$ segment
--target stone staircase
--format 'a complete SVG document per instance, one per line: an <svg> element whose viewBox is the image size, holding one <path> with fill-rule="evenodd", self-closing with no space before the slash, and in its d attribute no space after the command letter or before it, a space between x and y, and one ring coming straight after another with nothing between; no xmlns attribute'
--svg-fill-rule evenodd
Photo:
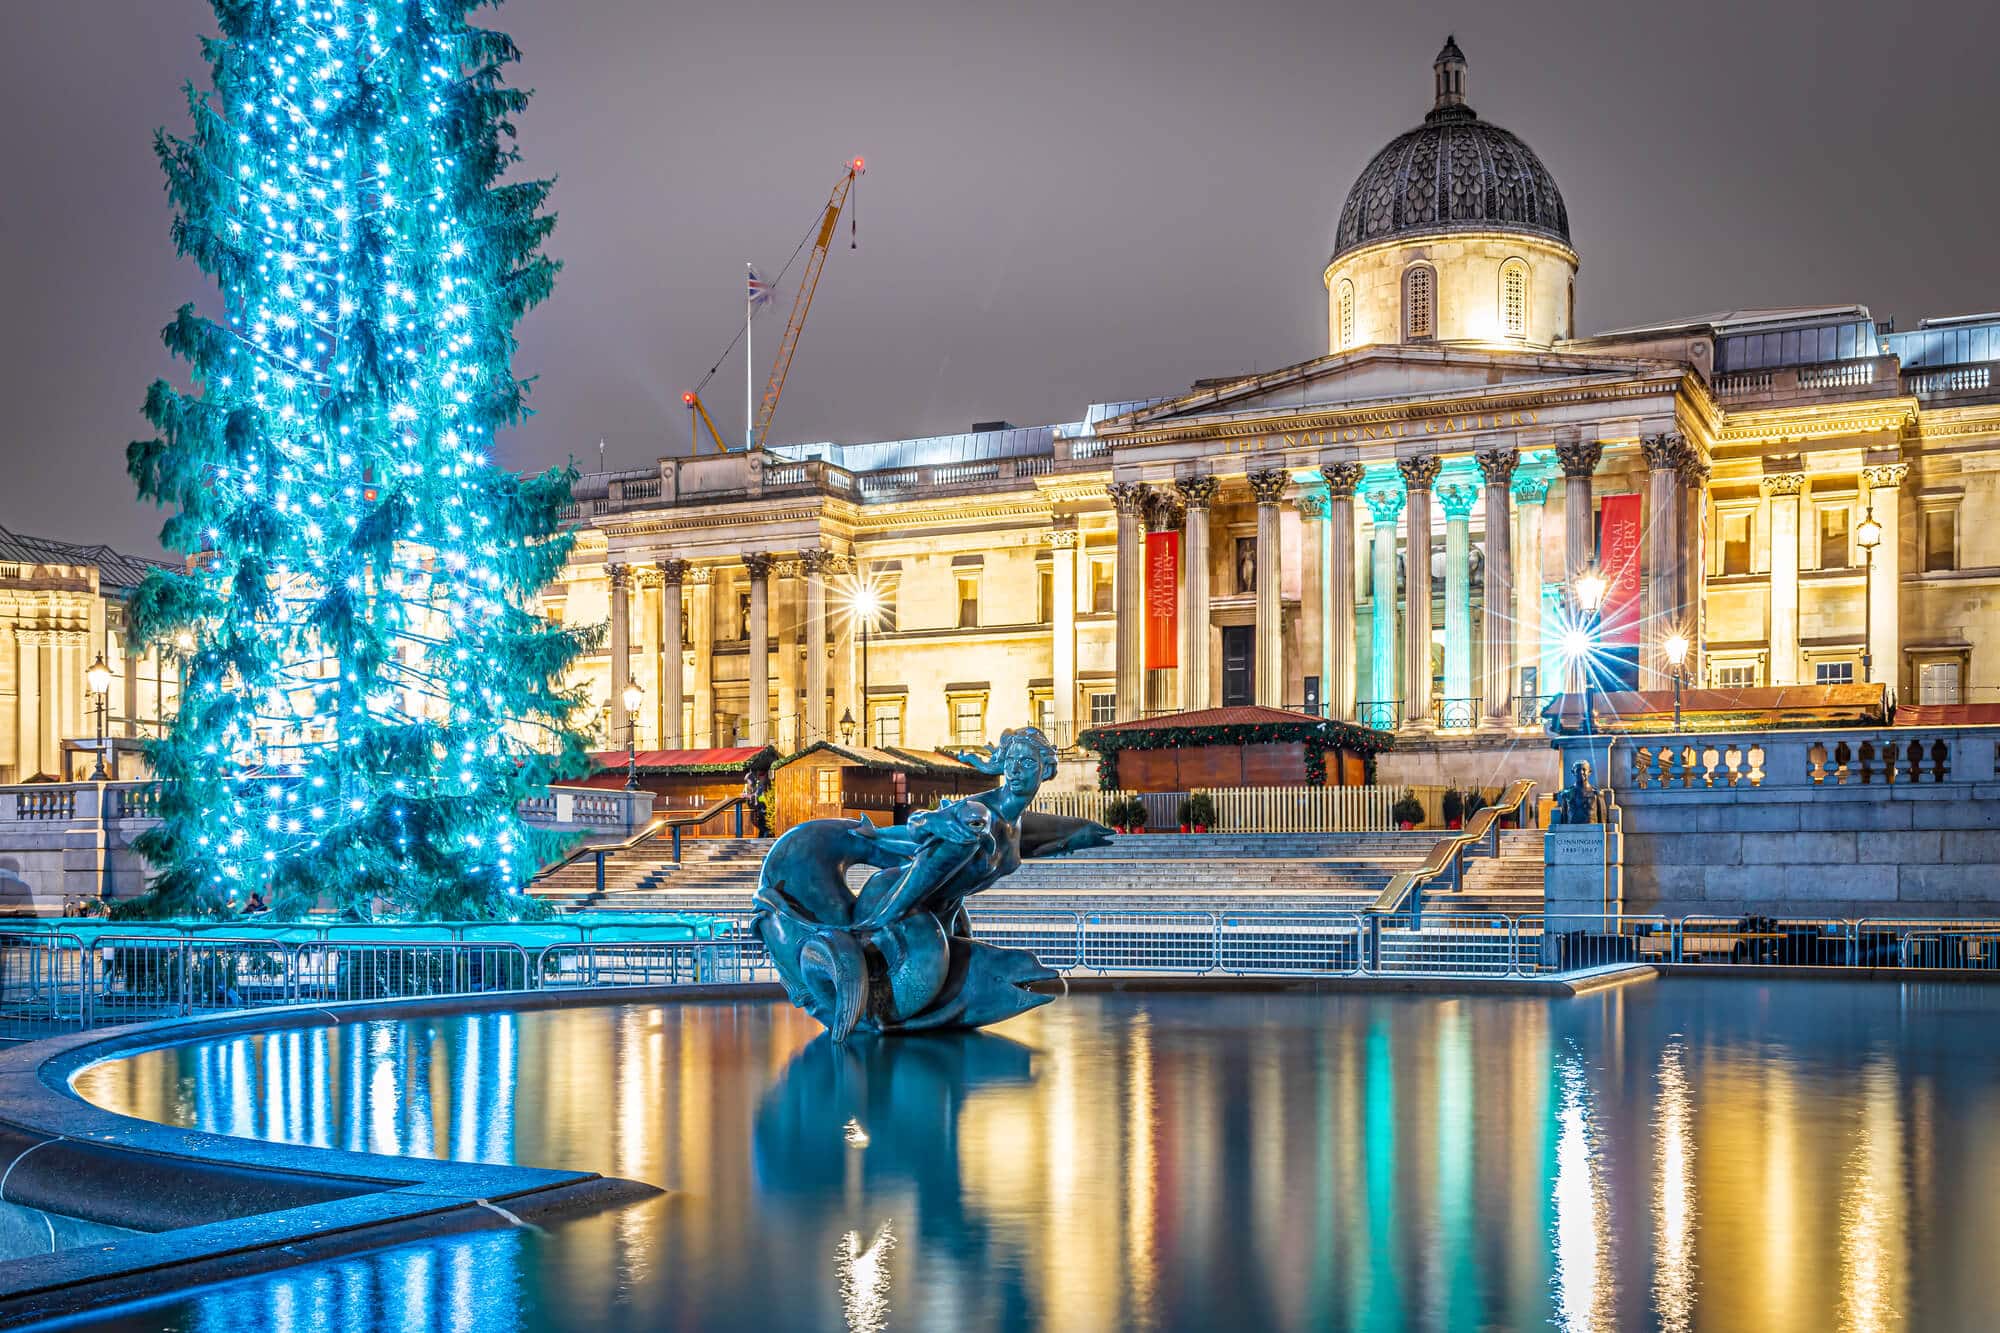
<svg viewBox="0 0 2000 1333"><path fill-rule="evenodd" d="M1058 857L1034 859L977 899L976 912L1225 910L1285 912L1365 911L1395 874L1420 862L1440 836L1436 831L1299 834L1161 834L1120 836L1113 844ZM672 863L667 845L647 843L606 857L603 893L598 892L595 858L587 856L544 874L531 888L558 910L739 913L748 909L768 839L687 839L680 864ZM1499 858L1471 858L1462 891L1426 893L1426 909L1437 912L1530 912L1540 905L1541 871L1540 833L1503 833ZM856 868L855 883L870 872Z"/></svg>

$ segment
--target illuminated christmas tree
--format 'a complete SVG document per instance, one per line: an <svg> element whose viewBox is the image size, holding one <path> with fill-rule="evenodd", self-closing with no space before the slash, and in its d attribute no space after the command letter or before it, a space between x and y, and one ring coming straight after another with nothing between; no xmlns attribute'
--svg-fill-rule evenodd
<svg viewBox="0 0 2000 1333"><path fill-rule="evenodd" d="M520 800L583 768L581 739L566 724L577 699L557 683L591 636L544 621L531 599L561 568L570 543L558 523L574 472L522 478L494 463L494 431L523 417L525 385L511 374L515 321L549 294L558 265L539 252L554 222L543 210L550 182L502 180L516 159L509 120L528 100L503 79L519 53L509 38L466 22L486 0L212 0L222 36L205 42L213 88L188 90L192 133L158 138L180 249L220 286L219 321L183 306L163 338L190 370L192 393L155 382L144 409L160 438L131 445L127 463L141 495L177 510L162 530L165 545L190 557L188 571L153 575L134 600L134 639L179 645L186 681L171 733L151 746L162 822L139 845L158 872L142 912L217 914L257 890L285 913L324 898L349 906L378 893L421 915L517 916L520 887L554 847L516 813Z"/></svg>

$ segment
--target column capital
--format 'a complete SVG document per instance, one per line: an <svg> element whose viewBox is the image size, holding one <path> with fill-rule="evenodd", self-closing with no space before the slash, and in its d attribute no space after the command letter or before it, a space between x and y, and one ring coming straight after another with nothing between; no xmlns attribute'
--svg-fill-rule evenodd
<svg viewBox="0 0 2000 1333"><path fill-rule="evenodd" d="M1515 473L1520 461L1519 450L1509 447L1503 447L1480 452L1475 457L1487 485L1506 487Z"/></svg>
<svg viewBox="0 0 2000 1333"><path fill-rule="evenodd" d="M1165 532L1179 529L1182 525L1186 511L1185 507L1180 501L1177 491L1162 487L1153 491L1143 511L1147 530L1153 532Z"/></svg>
<svg viewBox="0 0 2000 1333"><path fill-rule="evenodd" d="M1365 472L1364 466L1358 462L1349 461L1324 464L1319 470L1328 488L1329 495L1336 499L1351 499L1355 494Z"/></svg>
<svg viewBox="0 0 2000 1333"><path fill-rule="evenodd" d="M1217 478L1211 475L1197 475L1178 479L1173 483L1186 509L1191 510L1207 510L1211 505L1220 487Z"/></svg>
<svg viewBox="0 0 2000 1333"><path fill-rule="evenodd" d="M1267 469L1248 473L1246 479L1259 506L1275 506L1281 502L1290 479L1286 469Z"/></svg>
<svg viewBox="0 0 2000 1333"><path fill-rule="evenodd" d="M665 585L679 585L684 582L689 569L689 561L681 558L665 558L660 563L660 577Z"/></svg>
<svg viewBox="0 0 2000 1333"><path fill-rule="evenodd" d="M1679 471L1685 485L1701 485L1707 482L1711 474L1711 465L1702 459L1698 451L1690 445L1684 453Z"/></svg>
<svg viewBox="0 0 2000 1333"><path fill-rule="evenodd" d="M1142 515L1151 488L1143 482L1130 481L1116 482L1106 484L1105 490L1121 517L1137 517Z"/></svg>
<svg viewBox="0 0 2000 1333"><path fill-rule="evenodd" d="M1298 511L1303 519L1315 521L1322 519L1327 511L1327 498L1318 494L1306 494L1299 498L1296 505Z"/></svg>
<svg viewBox="0 0 2000 1333"><path fill-rule="evenodd" d="M1870 490L1899 488L1906 480L1909 468L1906 463L1866 466L1862 471L1862 484Z"/></svg>
<svg viewBox="0 0 2000 1333"><path fill-rule="evenodd" d="M1684 437L1679 432L1665 432L1661 434L1642 436L1641 445L1650 471L1678 470L1683 466L1688 450Z"/></svg>
<svg viewBox="0 0 2000 1333"><path fill-rule="evenodd" d="M1074 527L1067 528L1054 528L1047 535L1046 540L1053 549L1075 549L1079 544L1079 531Z"/></svg>
<svg viewBox="0 0 2000 1333"><path fill-rule="evenodd" d="M606 566L606 574L612 593L623 591L628 585L630 574L630 567L622 562L609 562Z"/></svg>
<svg viewBox="0 0 2000 1333"><path fill-rule="evenodd" d="M1375 487L1364 492L1364 498L1374 523L1378 525L1393 524L1401 513L1405 505L1405 496L1402 491L1385 487Z"/></svg>
<svg viewBox="0 0 2000 1333"><path fill-rule="evenodd" d="M1802 492L1805 481L1805 474L1800 471L1764 475L1759 481L1760 489L1766 497L1787 496L1797 496Z"/></svg>
<svg viewBox="0 0 2000 1333"><path fill-rule="evenodd" d="M1447 519L1467 519L1478 501L1480 490L1472 485L1454 482L1438 487L1436 493Z"/></svg>
<svg viewBox="0 0 2000 1333"><path fill-rule="evenodd" d="M1442 459L1436 454L1420 454L1397 460L1397 468L1407 488L1412 491L1427 490L1434 484L1442 466Z"/></svg>
<svg viewBox="0 0 2000 1333"><path fill-rule="evenodd" d="M837 557L835 553L824 548L811 548L800 552L799 563L804 573L809 576L818 577L835 570L837 565Z"/></svg>
<svg viewBox="0 0 2000 1333"><path fill-rule="evenodd" d="M767 579L775 562L774 554L767 552L745 554L742 558L745 569L753 582L760 582Z"/></svg>
<svg viewBox="0 0 2000 1333"><path fill-rule="evenodd" d="M1558 443L1555 447L1555 453L1566 477L1577 479L1587 479L1594 473L1601 459L1604 445L1601 441L1574 440Z"/></svg>

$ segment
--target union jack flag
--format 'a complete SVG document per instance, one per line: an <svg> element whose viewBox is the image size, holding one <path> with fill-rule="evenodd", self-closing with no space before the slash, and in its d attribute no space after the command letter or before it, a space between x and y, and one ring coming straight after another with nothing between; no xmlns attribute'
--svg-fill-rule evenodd
<svg viewBox="0 0 2000 1333"><path fill-rule="evenodd" d="M751 307L756 308L769 304L772 300L775 292L775 285L761 277L752 265L746 264L746 283L748 300Z"/></svg>

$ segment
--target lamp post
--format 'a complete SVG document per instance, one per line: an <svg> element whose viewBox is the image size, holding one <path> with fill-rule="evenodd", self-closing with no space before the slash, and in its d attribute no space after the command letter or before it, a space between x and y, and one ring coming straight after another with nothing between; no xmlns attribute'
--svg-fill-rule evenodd
<svg viewBox="0 0 2000 1333"><path fill-rule="evenodd" d="M1864 682L1872 682L1872 579L1874 554L1882 539L1883 527L1873 516L1872 501L1855 533L1856 544L1863 550L1865 558L1864 577L1864 645L1862 657L1862 677Z"/></svg>
<svg viewBox="0 0 2000 1333"><path fill-rule="evenodd" d="M1675 632L1666 639L1663 646L1665 654L1673 670L1672 674L1674 693L1674 730L1680 732L1682 725L1682 700L1683 670L1691 648L1690 640L1683 633Z"/></svg>
<svg viewBox="0 0 2000 1333"><path fill-rule="evenodd" d="M1573 583L1572 592L1579 621L1581 651L1572 654L1582 677L1582 691L1584 698L1583 732L1587 735L1594 734L1593 684L1591 662L1601 630L1601 611L1609 583L1594 564L1582 572Z"/></svg>
<svg viewBox="0 0 2000 1333"><path fill-rule="evenodd" d="M864 744L868 744L869 659L870 637L872 625L882 606L881 592L872 583L863 583L854 588L850 597L850 612L859 620L861 641L861 726L864 738Z"/></svg>
<svg viewBox="0 0 2000 1333"><path fill-rule="evenodd" d="M108 696L112 675L101 652L85 672L86 685L95 698L96 726L96 762L89 781L107 781L110 776L105 760Z"/></svg>
<svg viewBox="0 0 2000 1333"><path fill-rule="evenodd" d="M637 788L636 749L636 733L638 712L644 700L644 690L637 681L628 679L622 694L622 701L627 712L628 772L625 790L634 792Z"/></svg>

